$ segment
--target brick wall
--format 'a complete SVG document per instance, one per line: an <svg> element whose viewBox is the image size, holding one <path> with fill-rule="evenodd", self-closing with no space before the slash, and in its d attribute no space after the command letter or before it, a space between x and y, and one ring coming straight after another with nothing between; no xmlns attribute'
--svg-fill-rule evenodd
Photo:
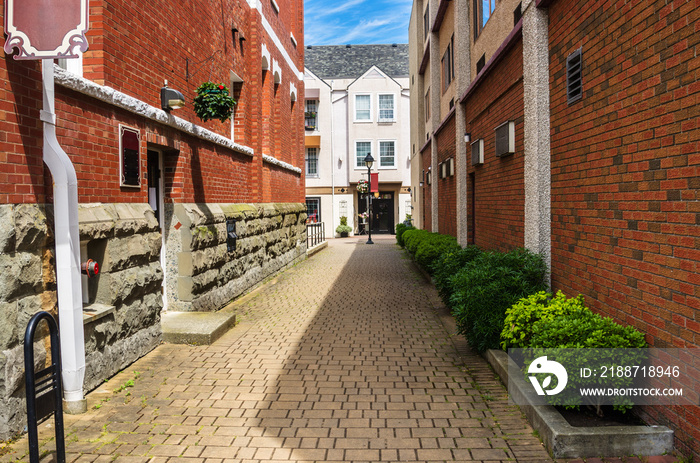
<svg viewBox="0 0 700 463"><path fill-rule="evenodd" d="M431 191L432 186L428 184L428 176L429 168L431 165L431 147L429 143L428 145L421 153L421 159L422 169L421 178L423 182L422 195L423 193L423 229L430 231L432 231L432 189ZM435 181L435 175L432 175L432 181Z"/></svg>
<svg viewBox="0 0 700 463"><path fill-rule="evenodd" d="M558 0L549 8L550 46L552 181L552 286L571 295L582 293L591 308L644 331L650 344L659 347L698 347L700 343L700 226L700 59L700 5L699 1L589 2L584 12L573 0ZM645 410L649 419L674 427L677 447L685 453L700 456L700 407L651 407ZM566 56L580 47L583 54L583 98L570 105L566 102Z"/></svg>
<svg viewBox="0 0 700 463"><path fill-rule="evenodd" d="M57 129L60 142L77 167L80 202L146 202L147 192L145 184L138 190L119 187L118 127L120 123L142 130L141 172L146 172L145 140L149 132L158 133L166 145L155 148L168 148L166 174L166 201L259 202L263 200L263 153L298 167L303 167L303 104L291 102L290 84L296 85L298 101L303 101L303 81L296 77L303 64L302 3L297 0L288 0L280 4L280 14L273 12L270 2L263 2L263 12L294 64L290 66L263 26L260 13L241 0L184 5L158 0L147 0L138 4L139 15L134 17L133 8L118 0L96 0L90 2L89 50L84 57L84 77L134 97L154 107L160 108L160 89L165 82L185 95L186 105L172 114L230 138L233 123L215 121L201 122L194 113L192 101L200 84L208 80L230 85L230 71L235 72L244 82L231 88L238 102L234 117L234 141L254 149L256 155L252 158L144 119L73 91L57 86ZM17 61L8 58L0 63L0 116L4 129L0 135L0 203L43 203L51 200L51 183L42 161L42 127L38 117L42 104L40 65L33 61ZM271 166L280 172L266 188L274 193L264 199L281 202L295 202L303 199L303 180L299 174ZM264 43L281 71L281 82L274 85L271 71L262 72L260 50ZM296 48L289 37L291 32L298 42ZM234 26L239 32L231 34Z"/></svg>
<svg viewBox="0 0 700 463"><path fill-rule="evenodd" d="M450 176L448 172L446 177L440 179L440 166L434 176L434 180L438 183L439 213L438 217L439 233L457 236L456 213L456 179L455 175ZM455 119L453 113L445 123L441 127L436 135L438 148L438 164L445 162L452 158L454 164L456 155L455 138Z"/></svg>
<svg viewBox="0 0 700 463"><path fill-rule="evenodd" d="M524 158L523 127L522 40L518 40L505 54L474 91L470 93L466 101L466 129L471 135L471 143L479 139L484 139L484 165L471 166L471 146L468 147L468 192L474 191L474 195L468 194L468 211L476 215L468 221L474 225L470 235L470 241L485 249L507 250L524 245ZM515 121L515 153L500 158L495 156L495 128L507 121Z"/></svg>

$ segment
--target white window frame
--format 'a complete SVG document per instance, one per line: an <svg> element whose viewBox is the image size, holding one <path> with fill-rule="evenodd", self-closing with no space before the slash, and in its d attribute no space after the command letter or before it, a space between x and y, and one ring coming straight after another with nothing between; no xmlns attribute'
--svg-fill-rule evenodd
<svg viewBox="0 0 700 463"><path fill-rule="evenodd" d="M393 139L384 139L382 140L378 140L377 147L378 145L377 152L378 154L375 163L379 169L397 169L397 141ZM394 156L393 154L394 161L392 166L382 166L382 160L381 149L382 143L392 143L394 150Z"/></svg>
<svg viewBox="0 0 700 463"><path fill-rule="evenodd" d="M370 93L358 93L360 94L355 94L354 99L354 122L359 123L370 123L373 121L372 110L372 103L371 105L372 99ZM358 105L357 103L360 96L368 98L369 106L369 115L367 119L358 119Z"/></svg>
<svg viewBox="0 0 700 463"><path fill-rule="evenodd" d="M381 93L377 95L377 121L380 123L390 123L396 121L396 95L393 93ZM381 106L381 96L392 96L392 117L389 119L383 119L381 116L382 109Z"/></svg>
<svg viewBox="0 0 700 463"><path fill-rule="evenodd" d="M374 158L374 148L372 140L355 140L354 147L354 158L355 160L353 164L355 170L365 170L368 168L364 164L364 156L362 162L362 166L358 166L357 148L359 143L368 143L370 148L370 153ZM375 158L375 166L379 163Z"/></svg>
<svg viewBox="0 0 700 463"><path fill-rule="evenodd" d="M306 147L305 177L310 178L319 178L320 174L319 173L319 158L320 160L319 151L320 151L318 147ZM312 174L309 171L309 161L310 151L308 150L313 150L315 151L314 155L316 164L316 172Z"/></svg>

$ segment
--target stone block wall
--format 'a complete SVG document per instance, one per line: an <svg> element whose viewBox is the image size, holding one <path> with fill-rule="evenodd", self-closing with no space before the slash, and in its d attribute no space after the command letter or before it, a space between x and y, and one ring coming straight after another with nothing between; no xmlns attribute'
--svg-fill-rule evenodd
<svg viewBox="0 0 700 463"><path fill-rule="evenodd" d="M159 261L161 240L157 222L148 204L82 204L79 209L81 242L88 255L81 255L81 261L89 257L100 263L100 276L91 279L87 284L89 299L84 312L86 358L85 391L94 389L103 381L147 353L160 343L161 335L160 321L162 272ZM0 208L0 334L0 440L6 440L22 430L26 424L25 409L23 338L27 323L33 314L44 309L57 317L57 302L52 214L52 208L34 204L2 204ZM45 362L48 341L41 338L41 332L36 335L35 351L39 362Z"/></svg>
<svg viewBox="0 0 700 463"><path fill-rule="evenodd" d="M176 204L166 205L166 289L169 311L215 311L268 277L306 257L306 206L299 203L270 203L266 204ZM229 253L227 243L227 219L235 219L236 249Z"/></svg>

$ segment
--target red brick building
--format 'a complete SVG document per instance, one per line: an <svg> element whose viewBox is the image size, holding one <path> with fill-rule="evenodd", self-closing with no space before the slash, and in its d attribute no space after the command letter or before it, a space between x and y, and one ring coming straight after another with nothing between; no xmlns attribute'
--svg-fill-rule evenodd
<svg viewBox="0 0 700 463"><path fill-rule="evenodd" d="M548 0L497 3L457 1L415 1L410 33L413 94L427 97L413 101L413 120L426 122L413 127L412 142L421 147L413 162L436 171L454 152L456 179L433 177L434 186L414 177L416 217L423 217L422 228L456 236L462 245L474 243L486 249L509 249L522 246L543 254L550 264L552 291L562 290L571 297L581 293L591 309L642 331L652 347L700 348L700 182L700 5L696 0L613 3ZM675 446L686 455L700 456L700 407L645 407L640 410L647 422L667 425L675 431ZM449 88L456 85L458 91L454 99ZM451 62L451 49L458 55Z"/></svg>
<svg viewBox="0 0 700 463"><path fill-rule="evenodd" d="M79 59L59 60L55 68L56 129L58 141L77 172L81 262L93 257L103 268L98 278L83 281L84 329L87 367L76 366L86 391L154 347L161 340L160 309L184 311L214 311L262 279L305 256L304 155L303 103L303 2L299 0L232 0L186 3L163 1L90 0L88 48ZM9 328L0 331L0 352L18 352L28 317L39 310L62 311L57 293L53 222L53 179L43 159L42 62L15 59L7 54L0 66L0 268L15 268L0 285L0 313ZM236 103L231 121L201 121L193 110L197 87L207 81L228 86ZM0 395L0 439L7 439L23 425L18 378L2 376L6 387ZM166 112L161 107L161 88L165 86L183 93L186 106ZM2 372L10 371L14 356L2 355Z"/></svg>

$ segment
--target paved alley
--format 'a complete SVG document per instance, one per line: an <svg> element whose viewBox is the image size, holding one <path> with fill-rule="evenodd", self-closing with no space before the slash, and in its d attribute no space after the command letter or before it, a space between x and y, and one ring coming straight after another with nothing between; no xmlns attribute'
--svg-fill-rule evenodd
<svg viewBox="0 0 700 463"><path fill-rule="evenodd" d="M461 337L454 336L433 287L419 274L391 236L377 236L374 246L365 245L364 237L331 240L328 248L270 281L237 303L239 324L212 346L163 345L88 395L88 414L65 417L68 462L184 463L382 461L552 461L517 408L507 403L506 392L483 360L468 351ZM12 445L0 462L28 461L25 437ZM51 422L41 425L43 460L51 461Z"/></svg>

